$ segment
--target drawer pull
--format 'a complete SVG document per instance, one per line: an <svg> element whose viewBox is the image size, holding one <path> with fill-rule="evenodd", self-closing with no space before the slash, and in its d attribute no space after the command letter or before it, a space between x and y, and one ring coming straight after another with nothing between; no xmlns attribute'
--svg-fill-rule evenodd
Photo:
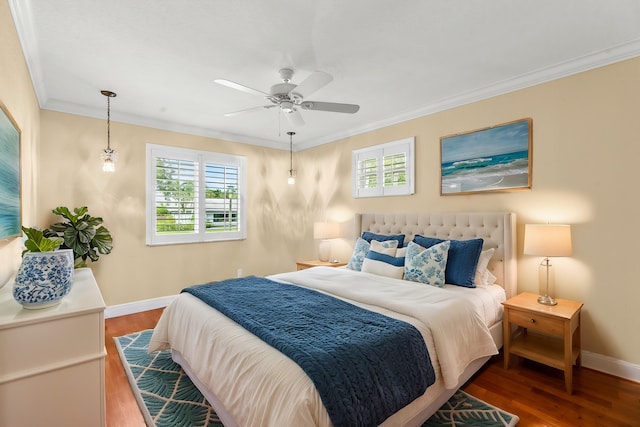
<svg viewBox="0 0 640 427"><path fill-rule="evenodd" d="M530 321L531 323L535 323L535 319L532 318Z"/></svg>

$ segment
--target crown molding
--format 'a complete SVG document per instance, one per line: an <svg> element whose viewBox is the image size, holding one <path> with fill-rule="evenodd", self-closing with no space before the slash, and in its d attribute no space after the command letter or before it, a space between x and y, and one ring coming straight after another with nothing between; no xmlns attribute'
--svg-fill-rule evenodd
<svg viewBox="0 0 640 427"><path fill-rule="evenodd" d="M640 39L634 39L624 43L517 76L493 83L484 87L452 96L415 109L403 111L394 116L307 141L298 141L293 148L297 152L344 139L443 111L544 83L640 56ZM34 36L35 32L29 8L31 3L19 0L8 0L28 68L40 107L40 108L102 119L103 112L77 105L49 99L46 90L37 41ZM191 126L134 115L119 113L116 120L126 123L199 136L207 137L283 150L289 150L283 142L218 131L211 129Z"/></svg>

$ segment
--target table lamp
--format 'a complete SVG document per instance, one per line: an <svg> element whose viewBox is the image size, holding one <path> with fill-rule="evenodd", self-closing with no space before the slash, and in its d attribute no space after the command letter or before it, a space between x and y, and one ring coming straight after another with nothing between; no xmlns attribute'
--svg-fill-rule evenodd
<svg viewBox="0 0 640 427"><path fill-rule="evenodd" d="M553 297L549 295L549 289L553 287L555 278L552 264L549 259L551 257L563 257L572 255L572 249L570 225L548 224L526 224L524 238L524 254L541 256L545 257L542 261L539 268L539 280L540 290L544 289L544 294L537 299L539 303L547 305L556 305L557 303Z"/></svg>
<svg viewBox="0 0 640 427"><path fill-rule="evenodd" d="M329 239L336 238L340 236L339 224L327 222L318 222L314 224L314 239L320 239L321 241L319 245L319 259L322 261L329 261L331 253L331 243Z"/></svg>

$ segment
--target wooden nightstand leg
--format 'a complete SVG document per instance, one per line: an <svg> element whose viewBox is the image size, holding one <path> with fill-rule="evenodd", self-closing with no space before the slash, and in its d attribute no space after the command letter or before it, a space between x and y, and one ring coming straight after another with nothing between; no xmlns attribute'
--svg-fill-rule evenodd
<svg viewBox="0 0 640 427"><path fill-rule="evenodd" d="M512 332L508 318L508 310L505 311L503 318L503 348L504 366L505 370L509 368L510 360L510 347L512 336Z"/></svg>
<svg viewBox="0 0 640 427"><path fill-rule="evenodd" d="M581 326L580 317L580 313L578 313L578 324L574 333L574 338L575 346L578 350L578 355L576 361L576 365L577 367L581 367L581 347L582 349L581 342L581 331L580 324Z"/></svg>
<svg viewBox="0 0 640 427"><path fill-rule="evenodd" d="M564 344L564 374L566 389L569 394L572 394L572 384L573 362L573 335L571 331L570 322L565 322L564 335L565 335Z"/></svg>

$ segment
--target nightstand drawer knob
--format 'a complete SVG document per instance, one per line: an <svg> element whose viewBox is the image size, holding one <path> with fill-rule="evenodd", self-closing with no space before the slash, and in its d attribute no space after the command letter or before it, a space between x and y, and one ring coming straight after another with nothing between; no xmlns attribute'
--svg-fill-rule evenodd
<svg viewBox="0 0 640 427"><path fill-rule="evenodd" d="M531 323L535 323L535 319L532 318L530 321Z"/></svg>

